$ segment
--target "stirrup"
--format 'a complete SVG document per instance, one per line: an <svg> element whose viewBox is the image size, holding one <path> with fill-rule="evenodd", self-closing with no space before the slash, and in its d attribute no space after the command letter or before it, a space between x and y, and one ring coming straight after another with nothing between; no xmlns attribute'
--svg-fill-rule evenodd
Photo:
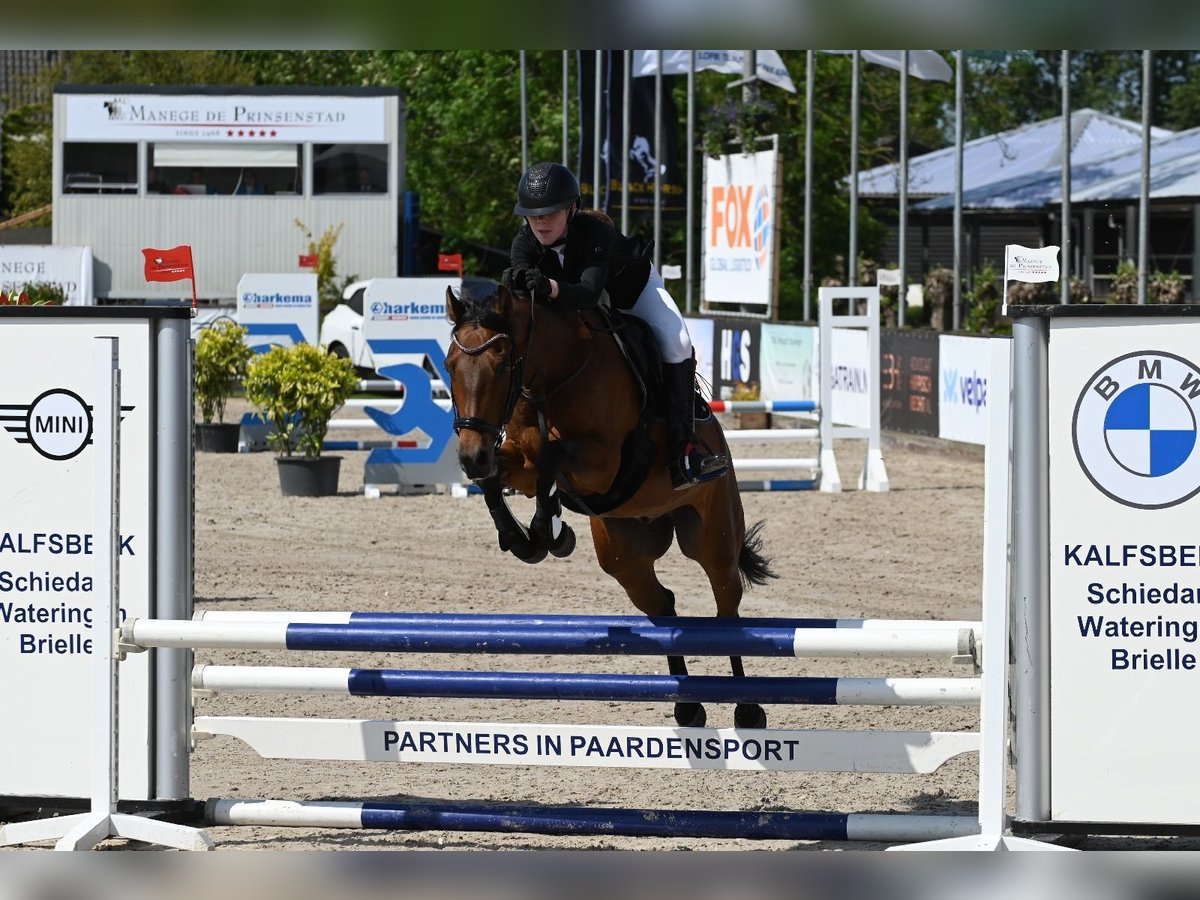
<svg viewBox="0 0 1200 900"><path fill-rule="evenodd" d="M716 479L725 475L728 470L728 458L723 454L712 454L705 445L691 440L685 447L679 458L671 466L672 485L674 490L683 490L693 485Z"/></svg>

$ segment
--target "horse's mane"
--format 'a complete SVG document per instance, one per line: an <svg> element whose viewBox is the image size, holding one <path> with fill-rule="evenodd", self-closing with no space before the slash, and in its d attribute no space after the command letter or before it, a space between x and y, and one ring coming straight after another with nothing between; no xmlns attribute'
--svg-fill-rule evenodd
<svg viewBox="0 0 1200 900"><path fill-rule="evenodd" d="M463 280L459 298L463 305L463 313L458 320L458 326L473 324L495 331L503 332L509 329L511 316L504 315L497 307L500 296L500 286L497 282L481 278L468 278Z"/></svg>

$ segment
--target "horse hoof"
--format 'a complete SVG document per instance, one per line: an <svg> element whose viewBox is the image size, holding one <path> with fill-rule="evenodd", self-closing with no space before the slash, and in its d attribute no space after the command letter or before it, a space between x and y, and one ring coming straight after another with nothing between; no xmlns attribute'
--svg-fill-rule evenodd
<svg viewBox="0 0 1200 900"><path fill-rule="evenodd" d="M763 708L756 704L738 704L735 708L734 722L736 728L744 728L761 729L766 727L766 717Z"/></svg>
<svg viewBox="0 0 1200 900"><path fill-rule="evenodd" d="M535 564L544 560L547 555L546 549L538 542L519 533L500 533L499 538L499 546L502 552L510 552L518 559L529 564Z"/></svg>
<svg viewBox="0 0 1200 900"><path fill-rule="evenodd" d="M674 709L674 716L677 723L680 727L693 727L697 728L704 727L707 721L705 709L701 703L676 703Z"/></svg>
<svg viewBox="0 0 1200 900"><path fill-rule="evenodd" d="M558 541L550 544L549 551L552 555L558 558L564 558L570 556L573 552L576 546L576 536L572 528L564 523Z"/></svg>

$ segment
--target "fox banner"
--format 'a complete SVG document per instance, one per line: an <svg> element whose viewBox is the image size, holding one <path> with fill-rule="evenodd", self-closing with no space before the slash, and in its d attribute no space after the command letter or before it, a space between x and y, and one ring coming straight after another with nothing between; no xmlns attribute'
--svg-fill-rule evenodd
<svg viewBox="0 0 1200 900"><path fill-rule="evenodd" d="M780 195L778 152L772 149L749 154L734 154L706 159L703 228L704 263L703 270L702 307L703 311L729 311L728 307L713 309L713 304L737 304L740 311L766 317L770 315L774 306L779 234L776 221Z"/></svg>

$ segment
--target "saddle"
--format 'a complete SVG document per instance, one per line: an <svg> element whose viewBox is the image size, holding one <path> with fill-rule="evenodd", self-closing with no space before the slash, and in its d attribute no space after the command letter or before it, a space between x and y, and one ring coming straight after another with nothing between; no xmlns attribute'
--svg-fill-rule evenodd
<svg viewBox="0 0 1200 900"><path fill-rule="evenodd" d="M654 419L663 415L662 361L657 341L647 324L635 316L623 314L602 299L595 311L601 322L597 329L611 333L631 370L639 391L640 410L638 424L628 435L621 448L621 462L612 486L606 493L582 496L573 492L563 477L559 476L558 483L562 504L571 511L590 516L605 514L624 504L640 489L655 461L656 453L650 431Z"/></svg>

